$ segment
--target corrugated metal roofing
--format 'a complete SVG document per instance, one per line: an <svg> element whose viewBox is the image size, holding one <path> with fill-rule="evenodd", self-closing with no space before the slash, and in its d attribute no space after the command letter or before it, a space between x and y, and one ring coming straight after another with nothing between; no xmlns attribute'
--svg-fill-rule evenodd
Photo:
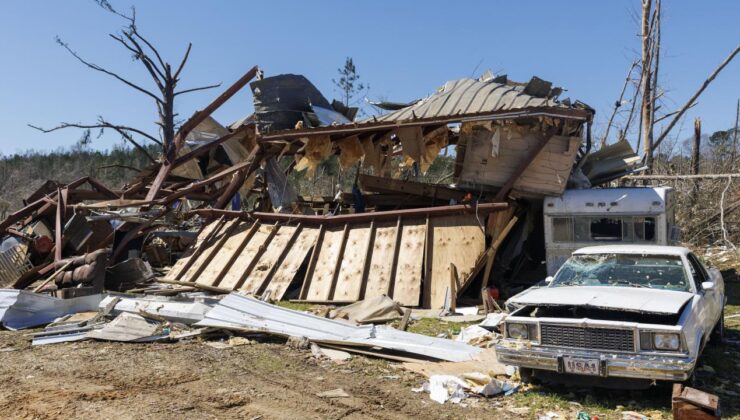
<svg viewBox="0 0 740 420"><path fill-rule="evenodd" d="M467 114L475 114L489 112L548 107L561 108L570 108L570 107L551 98L534 96L524 93L526 86L497 83L493 81L481 81L474 79L461 79L448 82L433 95L410 106L375 118L375 121L386 122Z"/></svg>
<svg viewBox="0 0 740 420"><path fill-rule="evenodd" d="M256 299L235 293L231 293L223 298L196 326L243 329L266 332L286 336L305 337L312 341L347 345L376 347L405 352L447 361L461 361L472 360L482 349L461 342L402 331L383 325L365 325L357 326L344 322L323 318L310 314L276 306Z"/></svg>

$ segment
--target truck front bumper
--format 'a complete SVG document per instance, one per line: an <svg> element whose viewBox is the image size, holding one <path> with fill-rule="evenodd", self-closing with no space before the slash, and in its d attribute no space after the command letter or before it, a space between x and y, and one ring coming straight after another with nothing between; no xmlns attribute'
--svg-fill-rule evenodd
<svg viewBox="0 0 740 420"><path fill-rule="evenodd" d="M495 347L498 361L504 364L556 372L565 374L564 357L572 357L592 359L599 359L600 365L599 376L672 381L677 382L687 380L692 374L695 364L695 358L683 354L679 355L654 355L622 353L613 353L597 351L580 350L532 345L530 346L514 340L504 340Z"/></svg>

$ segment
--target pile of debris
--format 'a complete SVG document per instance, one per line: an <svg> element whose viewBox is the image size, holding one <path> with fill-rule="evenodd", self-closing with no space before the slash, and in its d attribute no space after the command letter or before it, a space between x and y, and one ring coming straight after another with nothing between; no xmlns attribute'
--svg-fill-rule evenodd
<svg viewBox="0 0 740 420"><path fill-rule="evenodd" d="M237 290L263 299L340 304L387 296L406 307L454 310L458 301L482 301L490 312L497 308L496 298L526 286L508 279L542 279L541 246L530 235L539 223L542 197L561 194L568 184L588 185L611 180L636 169L628 147L622 145L590 156L592 109L577 101L557 100L562 90L536 77L523 84L487 73L479 78L451 81L426 98L402 105L387 103L375 104L394 111L355 122L357 110L327 99L303 76L286 74L265 78L256 66L207 106L181 125L173 145L161 158L161 164L144 170L121 189L112 189L89 177L65 185L50 180L23 201L27 205L0 222L0 286L65 298L81 297L109 291L167 295L204 291L222 295ZM328 197L301 197L288 178L292 170L313 177L320 164L335 157L341 170L357 174L351 191ZM210 114L250 82L256 112L228 126L221 126ZM455 147L453 184L433 184L418 182L442 150Z"/></svg>

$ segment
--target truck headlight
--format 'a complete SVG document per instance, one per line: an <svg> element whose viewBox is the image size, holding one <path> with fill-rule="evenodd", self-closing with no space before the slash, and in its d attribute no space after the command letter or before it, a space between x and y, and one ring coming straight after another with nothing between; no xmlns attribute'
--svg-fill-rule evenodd
<svg viewBox="0 0 740 420"><path fill-rule="evenodd" d="M678 334L672 333L653 333L653 342L655 350L667 350L674 351L679 350L680 344L680 338Z"/></svg>
<svg viewBox="0 0 740 420"><path fill-rule="evenodd" d="M516 323L507 323L507 329L509 338L520 339L529 339L528 327L526 324Z"/></svg>

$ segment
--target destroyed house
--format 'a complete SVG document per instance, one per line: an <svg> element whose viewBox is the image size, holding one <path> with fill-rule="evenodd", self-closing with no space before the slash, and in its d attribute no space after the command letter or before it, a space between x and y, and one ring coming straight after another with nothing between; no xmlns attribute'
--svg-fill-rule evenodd
<svg viewBox="0 0 740 420"><path fill-rule="evenodd" d="M374 211L361 212L352 196L347 206L331 210L332 216L237 212L202 210L198 214L217 220L202 231L192 254L178 261L168 275L170 279L247 292L276 299L295 299L300 301L345 303L386 294L403 305L442 308L473 286L479 291L503 265L521 264L522 246L535 226L542 231L541 198L563 193L575 165L587 154L591 139L586 138L593 111L583 104L556 100L560 90L535 77L527 84L509 82L505 77L449 81L432 95L383 115L351 122L346 110L323 99L302 76L283 75L254 82L256 142L270 156L294 156L294 170L306 170L311 177L318 166L335 154L342 169L360 166L358 181L364 206L378 203ZM397 165L424 173L445 146L455 147L454 187L397 179ZM271 194L273 205L285 211L284 199ZM390 195L405 205L394 207L381 198ZM528 243L543 252L542 240ZM286 179L267 181L271 185L285 185ZM502 259L493 267L496 254ZM399 200L405 195L417 200Z"/></svg>
<svg viewBox="0 0 740 420"><path fill-rule="evenodd" d="M141 172L120 190L111 190L89 177L65 185L53 183L43 186L25 206L0 224L0 230L22 239L4 258L15 267L4 283L22 289L45 277L41 288L51 285L76 296L85 284L94 291L102 289L124 291L155 278L164 284L222 293L237 291L275 300L344 303L385 295L406 306L432 308L454 306L459 297L487 301L489 297L479 291L494 285L505 296L545 278L542 198L561 195L568 184L589 185L589 179L612 179L635 164L624 148L616 147L601 157L621 160L604 171L602 160L588 161L593 110L582 103L557 99L562 90L534 76L528 83L515 83L503 76L449 81L426 98L403 104L387 103L375 104L389 112L356 121L357 109L325 98L305 77L296 75L262 76L256 66L203 110L197 112L179 129L173 157ZM351 191L335 191L329 197L302 196L290 180L293 173L315 181L318 168L330 161L354 178ZM255 112L226 127L209 115L248 82L254 98ZM448 178L431 180L423 176L442 152L454 161ZM157 276L134 259L144 258L154 267L170 267ZM94 258L83 255L100 249ZM43 247L33 242L44 236Z"/></svg>

